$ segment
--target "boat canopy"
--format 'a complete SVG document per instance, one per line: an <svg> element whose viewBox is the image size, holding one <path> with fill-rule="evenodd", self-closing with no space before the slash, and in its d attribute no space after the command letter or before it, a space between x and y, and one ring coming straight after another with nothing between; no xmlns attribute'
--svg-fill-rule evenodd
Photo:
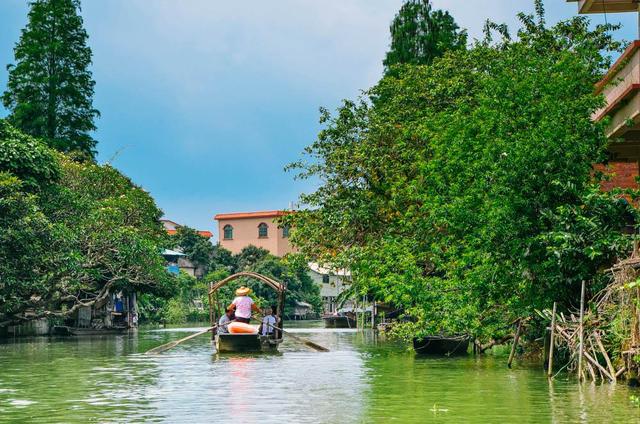
<svg viewBox="0 0 640 424"><path fill-rule="evenodd" d="M273 289L280 294L286 291L286 286L283 284L271 278L258 273L252 272L241 272L232 275L216 283L211 285L209 292L209 296L214 293L218 290L234 280L243 277L253 278L258 280L264 283Z"/></svg>

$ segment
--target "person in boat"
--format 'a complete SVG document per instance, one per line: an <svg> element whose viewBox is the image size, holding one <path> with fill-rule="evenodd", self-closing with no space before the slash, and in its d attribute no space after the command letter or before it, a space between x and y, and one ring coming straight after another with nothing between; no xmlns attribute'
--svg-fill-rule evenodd
<svg viewBox="0 0 640 424"><path fill-rule="evenodd" d="M277 314L277 306L271 306L270 310L265 310L265 315L262 320L262 324L261 333L264 336L268 335L271 336L274 332L274 326L277 326L277 322L278 322L276 314Z"/></svg>
<svg viewBox="0 0 640 424"><path fill-rule="evenodd" d="M227 334L229 333L227 325L232 321L235 319L234 314L234 310L230 308L228 308L225 312L225 313L220 319L218 323L218 328L217 330L218 334Z"/></svg>
<svg viewBox="0 0 640 424"><path fill-rule="evenodd" d="M231 308L235 314L235 321L239 322L248 323L250 322L252 311L261 312L253 300L249 295L252 291L250 288L243 286L235 291L236 296L232 303L229 305L228 309Z"/></svg>

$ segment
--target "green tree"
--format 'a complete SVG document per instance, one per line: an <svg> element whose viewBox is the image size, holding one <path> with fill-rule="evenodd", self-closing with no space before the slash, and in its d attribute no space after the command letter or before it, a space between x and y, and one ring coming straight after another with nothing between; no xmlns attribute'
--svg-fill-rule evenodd
<svg viewBox="0 0 640 424"><path fill-rule="evenodd" d="M210 270L224 270L229 273L234 272L237 268L237 260L230 251L224 248L219 244L214 245L213 252L211 259Z"/></svg>
<svg viewBox="0 0 640 424"><path fill-rule="evenodd" d="M4 123L0 123L0 246L0 326L40 317L67 317L83 305L90 306L105 299L113 291L121 290L165 296L171 295L175 279L167 272L160 252L166 241L165 233L158 220L162 214L149 195L112 167L74 161Z"/></svg>
<svg viewBox="0 0 640 424"><path fill-rule="evenodd" d="M499 336L513 319L531 314L534 308L548 307L555 300L568 307L578 298L580 280L591 280L596 290L608 277L601 271L629 250L631 237L621 231L637 212L615 192L601 193L591 165L605 160L607 143L601 123L591 122L592 113L603 105L603 99L593 93L593 85L611 64L606 52L621 48L611 37L612 26L597 26L593 31L582 16L549 27L545 26L541 2L536 2L538 17L521 14L522 27L516 39L478 42L468 50L452 50L429 65L401 65L393 75L387 75L358 102L346 101L334 116L324 111L321 118L325 126L315 143L305 150L311 159L293 165L303 177L319 178L324 184L316 191L301 198L310 208L284 218L296 229L291 240L311 259L351 269L356 291L403 307L418 321L408 329L412 332L470 333L480 337Z"/></svg>
<svg viewBox="0 0 640 424"><path fill-rule="evenodd" d="M100 114L92 105L95 84L90 69L92 54L87 44L87 34L83 26L79 0L35 0L30 3L29 21L14 49L15 64L6 66L9 72L7 87L2 98L5 107L10 110L9 120L16 127L28 134L45 139L49 145L63 152L73 152L83 158L94 158L96 141L90 135L96 128L94 121Z"/></svg>
<svg viewBox="0 0 640 424"><path fill-rule="evenodd" d="M52 224L42 211L37 202L37 196L24 190L23 184L17 177L5 172L0 172L0 327L14 321L10 317L38 305L43 297L55 291L57 280L65 270L74 264L74 259L57 254L56 250L63 250L68 247L61 227Z"/></svg>
<svg viewBox="0 0 640 424"><path fill-rule="evenodd" d="M26 188L37 190L57 182L61 173L59 164L54 153L43 143L38 139L27 135L14 128L5 120L0 120L0 169L9 172L20 179Z"/></svg>
<svg viewBox="0 0 640 424"><path fill-rule="evenodd" d="M210 268L215 249L213 244L205 237L199 234L195 229L185 226L180 226L173 238L175 246L181 248L184 254L187 255L187 258L196 264L203 267L207 273Z"/></svg>
<svg viewBox="0 0 640 424"><path fill-rule="evenodd" d="M263 248L257 247L253 245L250 245L245 247L235 256L237 271L244 271L250 269L258 263L269 255L269 251Z"/></svg>
<svg viewBox="0 0 640 424"><path fill-rule="evenodd" d="M414 64L427 65L433 62L434 58L440 57L446 52L450 50L464 49L467 42L467 36L466 31L460 30L454 19L448 12L440 10L433 10L429 0L407 0L396 15L390 27L391 37L391 44L383 63L387 71L394 65L401 64Z"/></svg>

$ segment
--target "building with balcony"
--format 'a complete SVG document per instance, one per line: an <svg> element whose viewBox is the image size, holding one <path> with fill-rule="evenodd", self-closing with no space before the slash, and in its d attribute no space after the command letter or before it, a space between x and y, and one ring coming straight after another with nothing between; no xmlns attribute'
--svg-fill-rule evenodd
<svg viewBox="0 0 640 424"><path fill-rule="evenodd" d="M260 212L225 213L215 215L214 219L218 221L219 240L220 246L236 254L249 245L267 249L272 255L281 257L294 250L289 241L289 228L278 224L278 218L292 212L282 211L262 211Z"/></svg>
<svg viewBox="0 0 640 424"><path fill-rule="evenodd" d="M635 40L623 53L605 75L595 88L597 94L602 94L606 101L606 106L594 113L593 118L597 122L609 117L609 122L605 132L610 141L608 149L610 159L607 165L595 165L596 169L611 175L611 179L602 183L603 189L607 190L615 187L628 188L638 188L636 180L639 174L638 162L640 158L640 41ZM636 0L566 0L578 4L578 13L582 14L605 13L640 12L640 3Z"/></svg>
<svg viewBox="0 0 640 424"><path fill-rule="evenodd" d="M578 3L578 12L581 14L606 13L631 12L639 11L639 5L637 0L566 0L569 2L573 2Z"/></svg>

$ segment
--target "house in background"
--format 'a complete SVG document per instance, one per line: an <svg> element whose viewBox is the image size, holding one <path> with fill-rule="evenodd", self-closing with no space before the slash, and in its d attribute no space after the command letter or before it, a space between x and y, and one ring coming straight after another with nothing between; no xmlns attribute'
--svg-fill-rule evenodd
<svg viewBox="0 0 640 424"><path fill-rule="evenodd" d="M178 248L172 250L170 249L166 249L161 253L167 262L167 267L168 271L178 275L181 270L185 272L192 277L201 278L205 275L206 270L205 268L194 263L186 257L186 255ZM160 221L169 235L174 235L182 225L167 219L161 219ZM198 234L208 239L212 238L213 234L209 231L203 230L196 230Z"/></svg>
<svg viewBox="0 0 640 424"><path fill-rule="evenodd" d="M264 211L260 212L225 213L215 215L214 219L218 221L219 240L220 246L236 254L249 245L267 249L272 255L281 257L294 251L289 241L289 228L278 226L277 219L291 212L285 211Z"/></svg>
<svg viewBox="0 0 640 424"><path fill-rule="evenodd" d="M298 320L302 320L313 319L317 318L317 314L313 310L313 306L306 302L296 301L295 304L292 315L288 316L289 319Z"/></svg>
<svg viewBox="0 0 640 424"><path fill-rule="evenodd" d="M183 271L192 277L201 278L205 275L206 270L205 268L194 263L186 257L187 256L178 249L174 250L166 249L161 253L167 262L167 270L172 273L177 275L181 271Z"/></svg>
<svg viewBox="0 0 640 424"><path fill-rule="evenodd" d="M160 219L160 221L169 235L173 235L177 233L178 228L182 227L182 225L175 222L171 220L165 219ZM213 235L210 231L204 230L196 230L200 235L209 239L213 237Z"/></svg>
<svg viewBox="0 0 640 424"><path fill-rule="evenodd" d="M311 262L308 264L309 268L308 274L311 278L320 288L320 293L323 304L323 314L332 314L338 311L339 306L337 300L338 296L350 285L351 279L350 271L340 269L336 270L332 270L323 267L316 263Z"/></svg>

